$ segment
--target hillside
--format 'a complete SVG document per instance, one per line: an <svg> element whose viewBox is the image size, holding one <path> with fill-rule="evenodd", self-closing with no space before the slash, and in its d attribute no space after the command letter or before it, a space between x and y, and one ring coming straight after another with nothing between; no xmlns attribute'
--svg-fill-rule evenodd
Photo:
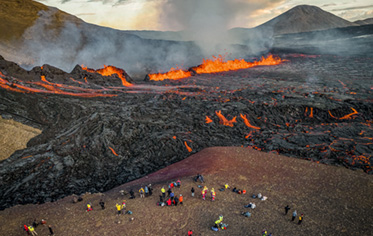
<svg viewBox="0 0 373 236"><path fill-rule="evenodd" d="M367 19L355 21L354 23L361 25L364 25L373 24L373 18L367 18Z"/></svg>
<svg viewBox="0 0 373 236"><path fill-rule="evenodd" d="M82 23L83 21L76 17L54 8L49 7L41 3L29 0L21 0L17 1L11 0L2 0L0 3L0 18L2 19L0 25L0 31L2 32L0 35L0 41L8 41L20 40L23 35L27 29L34 25L35 21L40 17L42 11L47 11L53 9L53 13L49 16L50 18L50 24L48 24L48 27L51 32L57 29L61 29L63 25L66 22Z"/></svg>
<svg viewBox="0 0 373 236"><path fill-rule="evenodd" d="M5 235L23 235L22 228L23 224L31 224L34 219L44 219L51 225L56 235L184 235L191 229L197 235L258 235L264 229L276 235L370 235L371 225L373 184L372 176L359 171L353 171L340 167L328 166L298 159L260 152L246 148L226 147L215 147L206 149L190 157L143 178L123 185L103 194L83 194L83 201L73 204L70 196L56 202L39 205L16 206L0 212L0 230ZM179 178L181 182L181 188L176 188L175 193L184 195L184 206L161 207L156 205L161 187ZM198 173L204 174L205 184L209 189L215 188L217 196L216 201L212 203L209 194L206 201L202 201L198 184L191 179ZM227 230L216 233L211 230L211 226L221 213L224 217L224 221L228 226ZM154 186L154 194L144 199L138 198L138 188L150 183ZM115 204L126 200L127 208L134 214L117 216ZM246 196L229 191L218 191L225 183L247 191ZM305 215L302 225L297 225L298 220L291 222L291 214L294 210ZM256 203L257 208L248 210L252 213L250 218L243 217L240 213L249 209L243 207L250 202ZM120 190L128 191L133 188L137 197L133 199L119 194ZM40 235L46 235L49 229L44 226L37 226L36 231ZM251 198L251 194L259 194L269 197L266 201ZM93 211L85 212L87 202L93 204ZM288 215L284 217L284 208L288 203L291 208ZM106 202L106 209L102 210L98 203L102 199ZM195 188L197 194L193 199L190 195L191 186Z"/></svg>

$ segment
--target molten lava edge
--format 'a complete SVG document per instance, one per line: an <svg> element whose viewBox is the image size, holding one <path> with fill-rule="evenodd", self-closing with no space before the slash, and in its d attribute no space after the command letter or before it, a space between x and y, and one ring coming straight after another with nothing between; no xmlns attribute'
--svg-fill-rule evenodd
<svg viewBox="0 0 373 236"><path fill-rule="evenodd" d="M197 67L193 67L189 70L191 70L198 74L214 73L221 72L245 69L257 66L263 66L276 65L280 64L286 60L280 58L272 55L270 55L266 58L262 57L260 61L248 62L243 59L228 60L227 62L224 57L225 56L220 55L217 57L213 56L213 59L203 59L203 63ZM149 74L149 80L158 81L162 81L166 79L172 80L176 80L186 78L192 76L192 72L176 68L171 68L169 72L163 73Z"/></svg>

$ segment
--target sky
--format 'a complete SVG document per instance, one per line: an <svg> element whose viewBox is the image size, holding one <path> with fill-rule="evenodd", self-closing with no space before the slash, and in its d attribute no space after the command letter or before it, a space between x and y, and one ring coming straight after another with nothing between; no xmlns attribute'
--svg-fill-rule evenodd
<svg viewBox="0 0 373 236"><path fill-rule="evenodd" d="M66 12L74 15L89 23L95 24L122 30L146 30L179 31L199 23L196 21L208 21L213 20L227 28L242 27L250 28L261 24L281 14L295 6L304 4L317 6L323 9L347 20L352 21L360 20L373 17L373 2L370 0L352 0L348 1L340 0L316 0L312 1L290 0L35 0L49 6L56 7Z"/></svg>

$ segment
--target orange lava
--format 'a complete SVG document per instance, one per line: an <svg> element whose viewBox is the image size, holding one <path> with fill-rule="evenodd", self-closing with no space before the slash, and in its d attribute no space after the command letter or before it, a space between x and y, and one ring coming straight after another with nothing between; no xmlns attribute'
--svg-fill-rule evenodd
<svg viewBox="0 0 373 236"><path fill-rule="evenodd" d="M248 62L247 62L243 59L238 59L225 61L223 56L219 55L218 57L213 57L213 59L204 59L202 64L200 66L192 68L199 74L208 73L213 73L227 71L237 70L241 69L245 69L257 66L266 65L276 65L280 64L285 61L278 57L274 57L273 55L270 55L266 58L262 57L260 61Z"/></svg>
<svg viewBox="0 0 373 236"><path fill-rule="evenodd" d="M356 114L358 114L358 113L354 108L350 107L351 108L353 112L340 118L333 116L330 111L328 111L331 117L337 119L342 119L340 120L344 119L347 119L352 118L350 117Z"/></svg>
<svg viewBox="0 0 373 236"><path fill-rule="evenodd" d="M104 68L103 68L96 70L92 69L82 66L82 69L92 73L98 73L104 76L110 76L114 74L115 74L121 79L122 83L123 86L128 87L132 86L132 84L127 81L125 77L125 73L124 70L121 69L113 66L108 66L104 65Z"/></svg>
<svg viewBox="0 0 373 236"><path fill-rule="evenodd" d="M260 130L260 127L254 126L250 124L249 120L248 120L246 115L244 115L240 114L240 116L244 121L244 122L247 127L255 129Z"/></svg>
<svg viewBox="0 0 373 236"><path fill-rule="evenodd" d="M212 55L213 59L203 59L203 63L201 65L191 68L198 74L213 73L227 71L237 70L241 69L245 69L257 66L261 66L276 65L280 64L286 60L281 59L281 58L270 55L266 58L262 57L260 61L247 62L243 59L238 59L225 61L224 57L221 54L217 57L213 56ZM192 73L189 71L185 71L181 69L177 68L171 68L169 72L165 73L149 74L149 80L158 81L162 81L166 79L172 80L176 80L192 76Z"/></svg>
<svg viewBox="0 0 373 236"><path fill-rule="evenodd" d="M115 156L119 156L112 147L109 147L109 148Z"/></svg>
<svg viewBox="0 0 373 236"><path fill-rule="evenodd" d="M175 80L176 80L189 77L192 75L191 72L176 68L171 68L169 72L165 73L149 74L149 80L158 81L162 81L166 79Z"/></svg>
<svg viewBox="0 0 373 236"><path fill-rule="evenodd" d="M189 147L186 141L184 141L184 143L188 151L188 152L192 152L192 148Z"/></svg>
<svg viewBox="0 0 373 236"><path fill-rule="evenodd" d="M205 118L206 122L205 123L207 124L213 122L212 119L207 116L206 115L206 120Z"/></svg>
<svg viewBox="0 0 373 236"><path fill-rule="evenodd" d="M236 117L234 117L230 120L229 120L224 117L225 116L221 114L221 111L215 111L216 115L218 116L220 121L219 122L219 123L224 125L227 126L233 127L235 125L232 123L236 123Z"/></svg>

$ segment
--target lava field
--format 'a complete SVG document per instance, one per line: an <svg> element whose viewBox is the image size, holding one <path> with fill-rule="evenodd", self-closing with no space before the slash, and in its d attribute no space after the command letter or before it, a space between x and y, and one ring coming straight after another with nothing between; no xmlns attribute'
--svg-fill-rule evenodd
<svg viewBox="0 0 373 236"><path fill-rule="evenodd" d="M373 116L373 58L321 55L281 54L283 62L277 65L261 66L232 71L206 74L196 74L182 79L155 81L150 80L134 81L124 71L114 67L106 67L98 71L77 66L70 74L48 65L25 71L16 64L0 58L0 114L5 118L13 119L43 130L42 134L30 140L26 149L17 151L9 158L0 162L0 209L19 204L53 201L74 193L105 191L119 185L146 175L185 158L207 147L218 146L240 146L309 160L322 164L341 165L353 169L360 169L372 175L373 132L372 128Z"/></svg>

